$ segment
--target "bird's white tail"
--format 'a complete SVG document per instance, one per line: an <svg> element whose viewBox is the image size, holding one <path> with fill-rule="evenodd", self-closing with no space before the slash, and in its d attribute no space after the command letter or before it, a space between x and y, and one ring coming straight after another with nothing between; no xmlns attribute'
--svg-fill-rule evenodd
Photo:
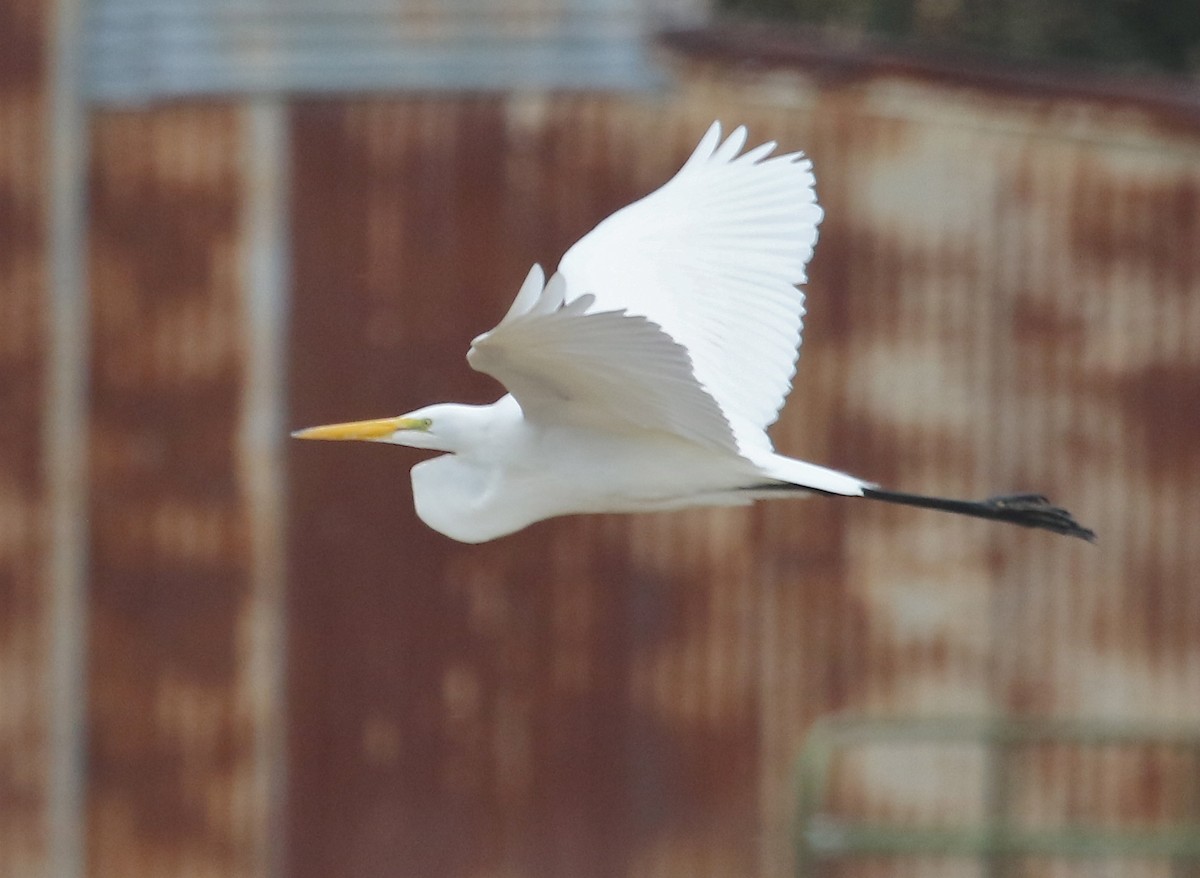
<svg viewBox="0 0 1200 878"><path fill-rule="evenodd" d="M873 483L868 482L848 474L814 464L769 452L758 454L751 453L751 460L758 466L765 477L785 483L819 492L847 496L863 496L865 489L874 487Z"/></svg>

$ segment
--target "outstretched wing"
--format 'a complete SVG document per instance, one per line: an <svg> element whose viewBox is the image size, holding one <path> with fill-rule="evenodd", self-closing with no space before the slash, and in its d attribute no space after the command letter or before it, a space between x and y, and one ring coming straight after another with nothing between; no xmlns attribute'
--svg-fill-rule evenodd
<svg viewBox="0 0 1200 878"><path fill-rule="evenodd" d="M733 434L719 407L693 376L687 352L650 320L618 311L594 311L592 296L581 296L564 306L566 286L561 275L555 275L543 289L541 267L534 266L507 315L496 328L474 339L467 358L473 368L499 379L518 401L527 419L545 423L563 423L611 430L638 429L666 432L714 449L737 452Z"/></svg>
<svg viewBox="0 0 1200 878"><path fill-rule="evenodd" d="M713 124L677 175L658 190L604 220L565 254L558 269L567 279L569 303L585 295L595 298L590 311L620 310L648 318L687 350L696 377L715 399L743 446L770 447L764 429L775 421L792 383L802 328L803 294L796 285L806 281L805 267L812 254L823 210L816 203L811 163L799 153L769 157L776 144L765 144L738 155L746 140L746 129L739 127L722 143L719 123Z"/></svg>

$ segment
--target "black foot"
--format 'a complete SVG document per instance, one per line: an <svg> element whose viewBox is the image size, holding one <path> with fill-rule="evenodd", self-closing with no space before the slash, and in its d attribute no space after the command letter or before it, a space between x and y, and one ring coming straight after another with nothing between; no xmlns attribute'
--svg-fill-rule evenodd
<svg viewBox="0 0 1200 878"><path fill-rule="evenodd" d="M998 495L983 501L983 505L991 507L1004 514L1002 520L1010 521L1023 526L1043 529L1095 542L1097 537L1093 531L1080 525L1066 509L1052 505L1045 496L1034 494Z"/></svg>

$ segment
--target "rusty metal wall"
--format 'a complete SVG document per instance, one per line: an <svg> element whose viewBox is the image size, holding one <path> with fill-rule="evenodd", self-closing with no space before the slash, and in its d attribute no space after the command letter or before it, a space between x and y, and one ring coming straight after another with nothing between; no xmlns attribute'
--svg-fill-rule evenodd
<svg viewBox="0 0 1200 878"><path fill-rule="evenodd" d="M757 839L755 712L738 691L756 647L737 617L723 613L731 592L707 589L707 581L737 582L744 551L736 535L749 519L702 513L654 521L599 517L553 521L501 542L468 549L428 531L412 516L404 452L368 446L295 448L292 455L290 783L288 875L614 875L643 873L658 862L677 870L681 857L752 863ZM632 198L676 160L681 137L663 150L642 150L611 130L620 118L650 133L654 110L600 99L511 102L484 99L301 105L295 112L294 217L296 261L291 343L294 423L406 410L428 400L495 398L490 380L463 367L469 338L499 317L532 258L549 262L601 215ZM699 578L665 542L651 565L635 551L633 534L661 527L688 541L701 526L720 539L705 555L727 574ZM691 715L673 718L656 705L658 655L694 703ZM707 643L690 629L714 627Z"/></svg>
<svg viewBox="0 0 1200 878"><path fill-rule="evenodd" d="M44 331L46 286L45 194L47 111L42 89L47 79L46 47L50 23L40 2L11 2L0 5L0 29L6 46L0 53L0 411L0 623L0 875L39 874L47 861L46 821L50 723L44 694L48 661L44 633L48 611L44 534L47 494L41 459L41 434L47 343Z"/></svg>
<svg viewBox="0 0 1200 878"><path fill-rule="evenodd" d="M780 449L910 490L966 496L1043 489L1101 532L1099 546L930 513L830 500L627 519L598 517L544 523L503 542L468 549L424 530L412 514L406 473L415 455L389 448L298 447L292 451L289 875L786 875L790 867L791 768L811 720L834 710L886 715L1133 717L1200 723L1200 605L1196 591L1198 466L1200 133L1191 117L1148 103L897 70L855 76L802 62L743 71L701 56L683 64L683 86L665 98L575 97L300 103L294 111L294 309L291 342L293 423L390 414L440 399L485 400L499 393L461 361L470 338L500 317L530 261L551 262L598 218L669 177L712 117L749 122L753 132L811 152L828 216L811 273L810 313L796 391L774 436ZM961 783L961 759L884 768L878 760L852 764L840 782L873 814L938 815L938 780ZM1100 781L1112 820L1135 800L1159 807L1132 764ZM1070 787L1070 758L1037 764L1049 789ZM1031 863L1027 874L1053 874L1061 863ZM947 874L972 873L971 864L942 865Z"/></svg>
<svg viewBox="0 0 1200 878"><path fill-rule="evenodd" d="M262 623L263 582L256 581L256 532L271 522L256 520L244 458L242 399L248 391L255 349L243 257L249 185L242 161L246 133L242 112L233 105L195 105L144 112L101 112L93 115L90 236L91 320L90 551L88 683L87 874L96 876L267 875L272 790L262 784L264 705L280 697L257 659L258 641L270 635Z"/></svg>
<svg viewBox="0 0 1200 878"><path fill-rule="evenodd" d="M295 101L289 112L292 305L288 404L293 425L395 412L440 399L488 400L500 391L462 361L469 339L500 316L532 260L550 264L598 219L669 177L714 116L812 153L827 217L811 275L810 310L797 387L774 436L780 449L910 490L969 495L1028 488L1048 491L1101 533L1099 546L928 513L831 500L656 516L561 519L484 547L461 547L425 530L412 515L407 473L415 454L381 447L300 446L289 451L287 797L271 779L273 714L284 694L270 673L272 592L262 549L276 523L255 494L262 460L246 447L248 389L262 372L246 250L256 233L247 108L212 102L93 116L89 265L91 279L87 870L88 875L785 876L790 868L793 761L814 718L839 710L884 715L1026 715L1200 722L1200 543L1193 538L1200 507L1200 122L1175 96L1101 95L1059 86L801 56L747 66L695 52L680 63L681 84L668 95ZM0 369L6 415L0 448L0 875L44 873L47 744L43 492L36 434L44 411L44 111L38 42L46 4L5 4L0 27L22 50L0 53ZM1111 823L1157 821L1178 803L1170 762L1152 754L1087 762L1050 752L1021 767L1022 783L1051 793L1019 802L1021 819L1055 821L1081 812ZM955 756L848 762L835 800L860 813L932 820L968 799L975 775ZM912 864L874 861L845 874L898 874ZM1022 874L1075 874L1060 863L1037 861ZM934 873L975 874L972 864L949 863Z"/></svg>

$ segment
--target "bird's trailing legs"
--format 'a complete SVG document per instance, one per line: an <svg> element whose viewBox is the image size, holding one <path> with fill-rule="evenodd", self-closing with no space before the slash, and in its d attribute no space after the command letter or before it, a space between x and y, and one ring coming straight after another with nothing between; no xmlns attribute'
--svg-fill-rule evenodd
<svg viewBox="0 0 1200 878"><path fill-rule="evenodd" d="M898 504L945 511L981 518L1012 523L1027 527L1043 529L1095 542L1096 536L1093 531L1080 525L1066 509L1052 505L1046 497L1036 494L1017 494L996 496L980 501L970 501L933 497L874 488L864 488L863 497Z"/></svg>
<svg viewBox="0 0 1200 878"><path fill-rule="evenodd" d="M864 486L861 497L890 503L937 510L1046 530L1095 542L1097 537L1093 531L1079 524L1067 510L1052 505L1046 497L1038 494L1016 494L995 496L981 501L973 501L927 496ZM777 484L761 486L754 490L803 491L809 493L821 493L830 496L844 496L791 484Z"/></svg>

